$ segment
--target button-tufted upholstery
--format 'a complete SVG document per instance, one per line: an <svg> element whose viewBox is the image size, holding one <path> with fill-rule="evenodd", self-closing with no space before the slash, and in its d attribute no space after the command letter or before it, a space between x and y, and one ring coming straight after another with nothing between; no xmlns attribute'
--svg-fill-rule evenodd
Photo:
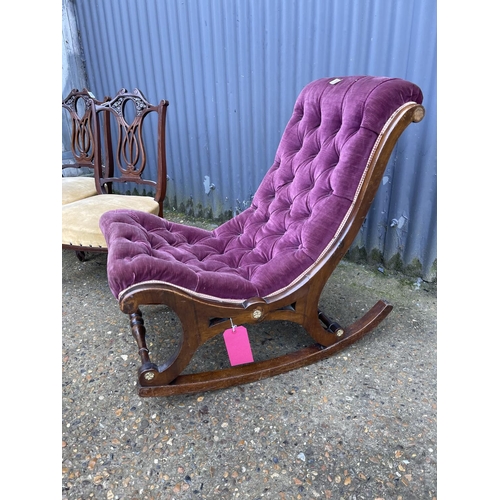
<svg viewBox="0 0 500 500"><path fill-rule="evenodd" d="M129 210L110 211L101 217L100 226L108 246L108 281L115 298L124 290L134 284L151 280L163 281L202 294L225 299L244 299L268 296L287 286L314 264L323 251L332 243L352 205L372 150L385 123L398 108L408 102L422 103L422 93L416 85L400 79L362 76L340 78L337 84L334 78L321 78L307 85L300 94L277 150L275 160L256 192L250 207L213 231L173 223L150 214Z"/></svg>

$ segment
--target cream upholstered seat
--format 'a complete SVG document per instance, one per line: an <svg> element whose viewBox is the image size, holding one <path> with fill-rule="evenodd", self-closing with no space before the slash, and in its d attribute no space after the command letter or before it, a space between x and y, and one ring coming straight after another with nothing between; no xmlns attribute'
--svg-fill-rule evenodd
<svg viewBox="0 0 500 500"><path fill-rule="evenodd" d="M88 247L89 249L102 250L106 249L106 241L100 229L99 224L100 217L108 211L116 209L130 209L148 213L154 215L158 215L160 208L159 203L149 196L141 196L114 194L106 194L86 198L74 203L67 204L62 207L62 244L77 247Z"/></svg>
<svg viewBox="0 0 500 500"><path fill-rule="evenodd" d="M86 198L97 195L94 177L76 176L70 177L62 177L62 205L64 205Z"/></svg>
<svg viewBox="0 0 500 500"><path fill-rule="evenodd" d="M116 209L130 209L159 216L163 216L163 203L166 192L166 139L165 134L167 101L162 99L157 106L151 105L137 88L132 93L122 88L114 98L101 103L87 101L95 117L93 129L96 133L94 139L95 162L102 166L100 144L104 144L105 167L95 168L93 180L97 194L62 205L62 248L75 250L79 259L83 260L87 251L107 252L107 245L99 226L100 217L108 211ZM153 120L156 115L156 135L150 142L143 137L143 128L147 115ZM81 193L86 187L91 193L91 188L82 177L69 181L68 185L74 186L74 191ZM63 199L70 199L69 189ZM135 194L141 190L143 194Z"/></svg>

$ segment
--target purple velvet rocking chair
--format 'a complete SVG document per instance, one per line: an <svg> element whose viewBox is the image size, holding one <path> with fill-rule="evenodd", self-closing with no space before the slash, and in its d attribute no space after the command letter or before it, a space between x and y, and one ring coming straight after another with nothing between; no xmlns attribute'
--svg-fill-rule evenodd
<svg viewBox="0 0 500 500"><path fill-rule="evenodd" d="M424 115L422 90L410 82L395 78L360 76L319 79L307 85L300 93L277 150L275 160L256 192L249 208L212 231L171 222L157 216L132 210L113 210L101 216L100 225L108 246L107 270L109 285L123 312L129 315L132 333L139 347L138 391L140 396L164 396L218 389L259 380L313 363L345 348L375 328L393 308L381 299L366 314L349 326L343 327L332 321L318 307L321 293L329 277L349 248L360 228L374 198L391 153L399 137L410 123L420 121ZM198 348L210 339L235 325L250 325L269 320L285 320L300 324L314 340L308 347L268 360L238 364L227 368L198 373L183 374ZM150 361L141 306L164 304L178 315L182 328L182 338L174 355L162 365Z"/></svg>

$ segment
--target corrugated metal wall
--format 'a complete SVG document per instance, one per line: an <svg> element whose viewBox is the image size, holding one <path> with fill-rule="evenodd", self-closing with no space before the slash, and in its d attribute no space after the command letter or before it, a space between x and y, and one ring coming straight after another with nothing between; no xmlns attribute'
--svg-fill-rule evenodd
<svg viewBox="0 0 500 500"><path fill-rule="evenodd" d="M169 182L167 200L170 207L198 216L225 219L247 207L262 177L272 163L277 146L298 94L304 85L319 77L367 74L401 77L417 83L423 89L426 118L405 131L392 157L381 187L365 224L353 246L369 257L383 259L386 266L412 272L430 281L436 274L436 0L198 0L74 0L90 88L98 98L115 93L121 88L140 88L150 101L170 100L167 116Z"/></svg>
<svg viewBox="0 0 500 500"><path fill-rule="evenodd" d="M82 53L78 31L78 23L76 18L75 7L73 2L63 1L62 10L62 98L66 97L70 92L74 88L80 89L88 86L86 78L86 73L82 58ZM62 159L63 163L71 163L73 159L71 148L71 121L68 113L63 108L62 113ZM67 174L71 169L67 169L63 172Z"/></svg>

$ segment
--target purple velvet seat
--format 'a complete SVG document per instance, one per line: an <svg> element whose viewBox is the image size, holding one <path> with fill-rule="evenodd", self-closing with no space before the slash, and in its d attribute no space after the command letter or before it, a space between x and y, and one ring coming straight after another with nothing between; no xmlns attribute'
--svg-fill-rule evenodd
<svg viewBox="0 0 500 500"><path fill-rule="evenodd" d="M422 93L416 85L402 79L360 76L319 79L307 85L300 93L277 150L275 161L261 182L248 209L212 231L174 223L147 213L130 210L114 210L101 215L100 226L108 247L107 269L109 285L123 312L129 316L132 333L137 343L142 364L138 371L138 391L140 396L164 396L218 389L259 380L313 363L343 349L373 330L392 310L391 304L381 300L350 325L342 327L319 309L319 300L325 284L355 238L374 198L394 145L408 125L423 119ZM264 321L290 321L302 326L315 341L310 345L274 358L252 362L238 338L238 355L245 351L244 361L231 367L198 373L184 373L197 350L214 336L245 331L233 325L252 325ZM146 330L141 309L142 305L164 305L176 314L182 326L182 337L174 354L162 365L151 362L146 341Z"/></svg>
<svg viewBox="0 0 500 500"><path fill-rule="evenodd" d="M108 275L110 287L115 297L132 285L151 280L162 281L201 294L224 299L244 300L253 297L267 297L280 291L306 272L335 239L355 199L373 148L386 122L399 107L408 102L422 103L422 93L416 85L400 79L362 76L340 78L337 84L333 78L319 79L307 85L300 93L278 148L274 162L258 189L249 208L211 232L170 222L156 216L131 210L115 210L103 215L99 224L108 244Z"/></svg>

